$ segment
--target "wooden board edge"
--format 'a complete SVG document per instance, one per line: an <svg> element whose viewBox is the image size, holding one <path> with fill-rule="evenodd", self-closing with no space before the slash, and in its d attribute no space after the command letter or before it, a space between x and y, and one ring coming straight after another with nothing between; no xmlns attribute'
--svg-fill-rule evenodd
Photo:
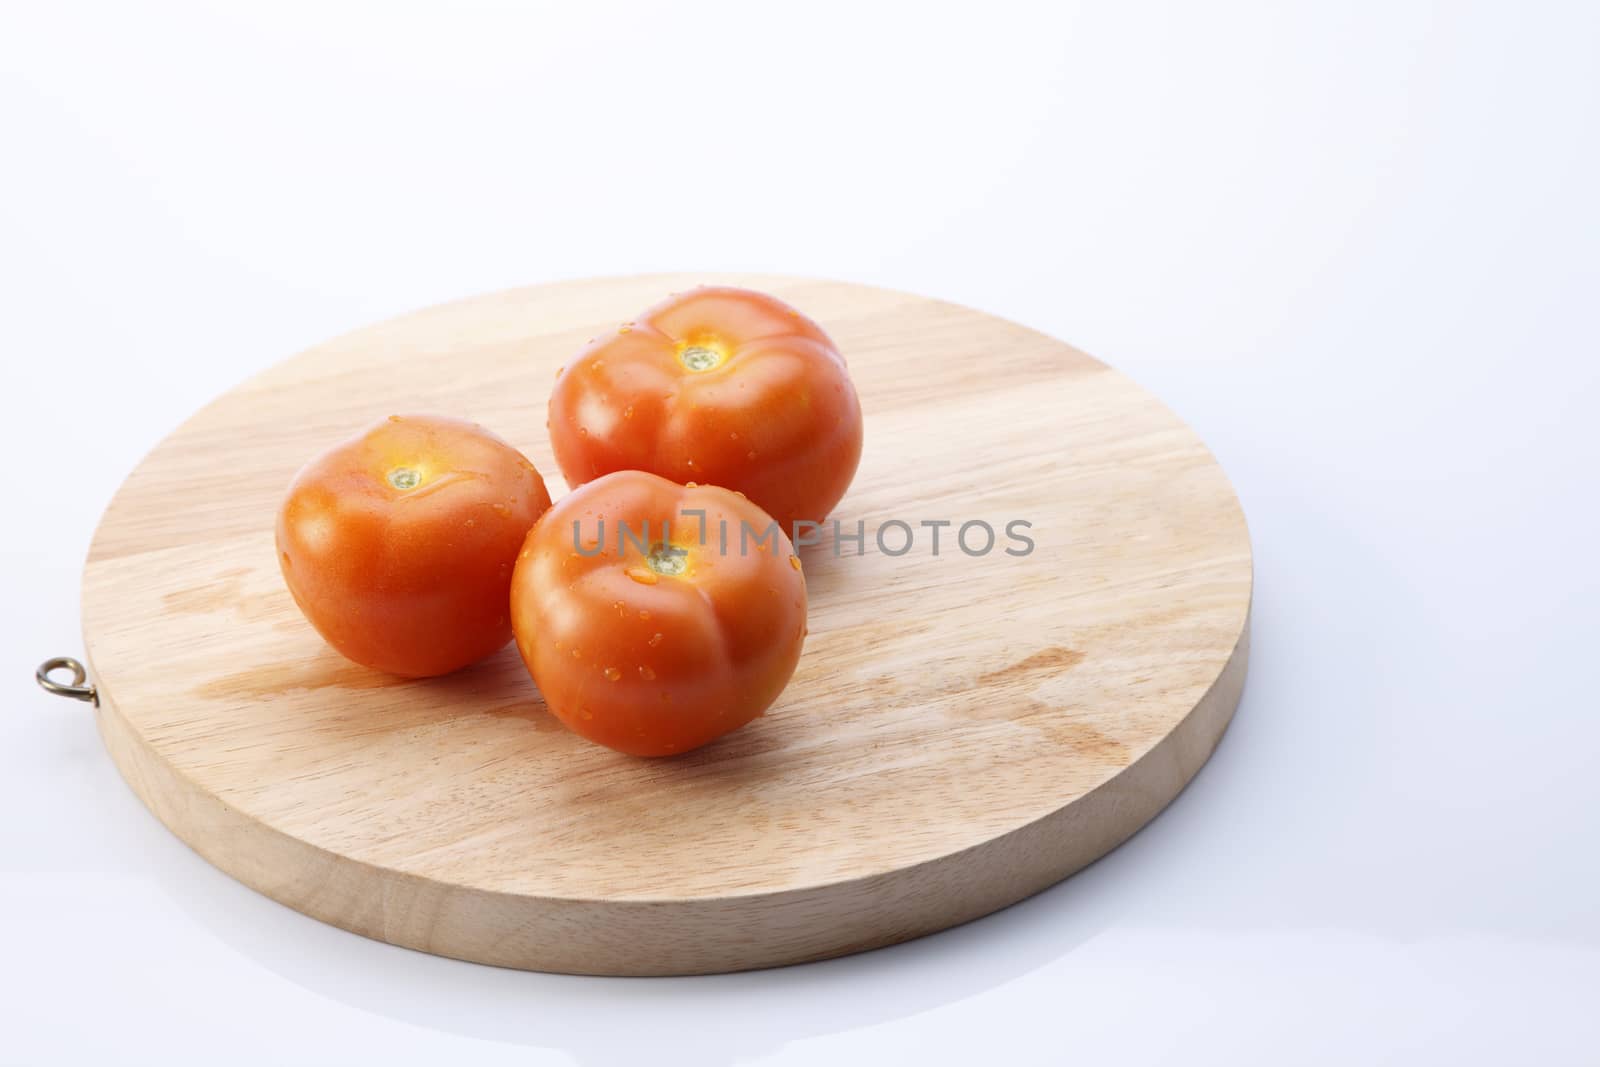
<svg viewBox="0 0 1600 1067"><path fill-rule="evenodd" d="M112 761L135 794L179 839L220 870L279 903L355 934L428 953L515 969L611 976L658 976L732 972L818 960L899 943L971 921L1038 893L1110 852L1149 822L1183 790L1218 745L1242 696L1249 654L1251 614L1247 611L1231 656L1201 699L1176 727L1136 761L1082 798L1025 826L958 852L862 879L766 894L671 901L616 901L537 898L456 886L342 857L262 824L230 807L162 761L117 710L113 696L102 687L96 722Z"/></svg>

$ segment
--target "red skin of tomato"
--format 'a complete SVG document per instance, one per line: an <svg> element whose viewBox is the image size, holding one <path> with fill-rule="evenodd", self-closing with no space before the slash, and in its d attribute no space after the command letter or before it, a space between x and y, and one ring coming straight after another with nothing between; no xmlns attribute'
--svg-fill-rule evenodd
<svg viewBox="0 0 1600 1067"><path fill-rule="evenodd" d="M362 665L404 677L436 676L461 668L503 647L511 637L508 601L512 570L526 534L551 503L540 474L520 452L484 428L463 420L430 416L392 416L312 459L295 477L277 515L276 538L280 566L290 591L308 621L341 654Z"/></svg>
<svg viewBox="0 0 1600 1067"><path fill-rule="evenodd" d="M548 425L556 458L569 485L577 486L610 472L632 469L649 471L673 481L717 485L742 492L793 533L795 521L821 522L842 498L856 471L862 447L862 418L858 398L840 354L823 329L785 303L762 293L727 287L702 287L670 298L612 334L598 339L562 369L550 399Z"/></svg>
<svg viewBox="0 0 1600 1067"><path fill-rule="evenodd" d="M660 756L686 752L748 723L775 702L796 668L806 632L806 586L789 538L754 503L728 490L707 486L683 486L644 472L624 470L592 481L560 500L530 532L512 577L511 612L518 648L550 711L571 730L590 740L634 756ZM682 574L663 573L651 564L651 548L681 549ZM742 523L751 530L747 544L740 545ZM620 537L618 523L625 523L634 536ZM724 521L729 532L725 551L720 534ZM697 510L705 511L703 540ZM670 540L663 539L663 520L670 529Z"/></svg>

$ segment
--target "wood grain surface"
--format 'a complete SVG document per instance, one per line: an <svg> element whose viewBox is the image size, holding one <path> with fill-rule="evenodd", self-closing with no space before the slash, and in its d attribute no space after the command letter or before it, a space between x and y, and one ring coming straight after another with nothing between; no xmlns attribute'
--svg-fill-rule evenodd
<svg viewBox="0 0 1600 1067"><path fill-rule="evenodd" d="M1210 755L1241 696L1247 652L1252 560L1244 518L1225 475L1187 426L1125 378L1060 341L969 309L908 294L833 282L764 276L665 275L574 281L500 293L426 310L343 336L274 367L204 408L146 457L115 497L97 532L84 573L83 620L105 744L136 793L181 838L227 873L288 906L355 932L433 953L519 968L603 974L691 974L785 964L886 945L978 917L1042 889L1117 846L1171 800ZM349 664L323 644L293 606L274 561L273 512L293 472L312 454L387 413L432 412L476 419L526 451L558 497L565 491L545 438L545 403L556 368L586 342L666 295L705 282L767 289L819 320L847 356L866 414L866 445L858 477L835 517L868 530L864 554L829 537L804 551L811 631L794 681L766 717L706 748L674 759L643 761L594 746L563 730L547 712L512 648L451 677L407 683ZM957 525L983 519L1002 533L993 552L970 557L952 545ZM910 523L917 541L903 556L880 551L872 532L889 519ZM1031 522L1032 554L1007 556L1003 528L1014 518ZM935 557L922 520L950 520Z"/></svg>

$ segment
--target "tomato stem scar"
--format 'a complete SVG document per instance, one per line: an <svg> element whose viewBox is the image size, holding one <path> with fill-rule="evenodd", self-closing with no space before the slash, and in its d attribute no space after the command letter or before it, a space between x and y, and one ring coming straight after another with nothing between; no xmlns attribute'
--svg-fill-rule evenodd
<svg viewBox="0 0 1600 1067"><path fill-rule="evenodd" d="M725 361L725 354L716 349L700 345L690 345L682 350L680 354L680 360L686 368L692 371L701 372L713 369Z"/></svg>
<svg viewBox="0 0 1600 1067"><path fill-rule="evenodd" d="M390 471L387 476L388 482L396 489L404 491L415 488L421 481L420 474L414 469L406 467L399 467Z"/></svg>
<svg viewBox="0 0 1600 1067"><path fill-rule="evenodd" d="M645 560L650 569L657 574L665 576L680 576L687 570L687 550L680 547L657 543Z"/></svg>

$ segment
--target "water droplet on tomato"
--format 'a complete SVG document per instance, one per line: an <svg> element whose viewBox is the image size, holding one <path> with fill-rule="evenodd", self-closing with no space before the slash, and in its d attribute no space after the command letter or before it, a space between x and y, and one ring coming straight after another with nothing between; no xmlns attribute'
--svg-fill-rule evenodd
<svg viewBox="0 0 1600 1067"><path fill-rule="evenodd" d="M619 668L615 666L607 666L603 672L604 676L608 681L615 682L620 680L621 672Z"/></svg>

